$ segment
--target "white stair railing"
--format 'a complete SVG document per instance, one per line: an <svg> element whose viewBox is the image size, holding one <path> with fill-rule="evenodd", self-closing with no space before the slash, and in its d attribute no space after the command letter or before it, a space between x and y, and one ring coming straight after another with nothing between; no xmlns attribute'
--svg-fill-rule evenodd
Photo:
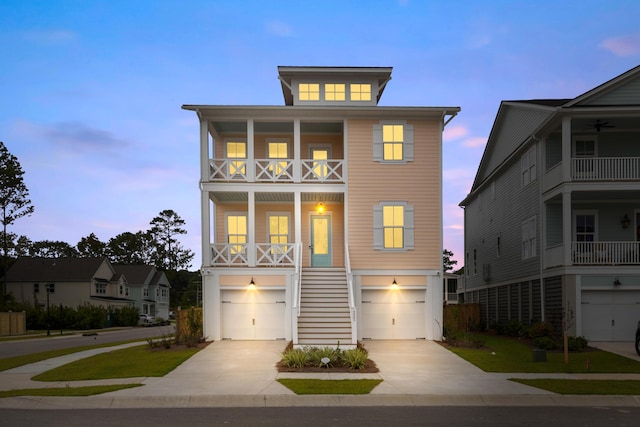
<svg viewBox="0 0 640 427"><path fill-rule="evenodd" d="M355 304L353 285L353 276L351 270L350 264L349 249L348 244L345 243L345 266L347 278L348 296L350 312L351 327L352 335L351 344L357 344L357 310Z"/></svg>
<svg viewBox="0 0 640 427"><path fill-rule="evenodd" d="M298 319L301 313L301 306L302 264L302 243L295 243L295 255L294 257L295 267L293 279L293 293L294 291L292 309L292 340L294 345L298 345Z"/></svg>

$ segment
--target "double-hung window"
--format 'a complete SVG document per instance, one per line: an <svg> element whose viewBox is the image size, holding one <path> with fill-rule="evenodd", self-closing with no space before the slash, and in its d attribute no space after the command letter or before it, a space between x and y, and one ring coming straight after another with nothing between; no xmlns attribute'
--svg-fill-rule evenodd
<svg viewBox="0 0 640 427"><path fill-rule="evenodd" d="M226 142L226 158L230 160L228 164L229 177L233 177L237 175L246 175L247 146L246 141L230 140Z"/></svg>
<svg viewBox="0 0 640 427"><path fill-rule="evenodd" d="M288 141L284 140L269 140L267 143L267 155L270 160L275 159L288 159ZM279 161L274 164L270 163L269 167L269 171L274 172L276 177L281 174L286 170L288 162L285 160L282 161Z"/></svg>
<svg viewBox="0 0 640 427"><path fill-rule="evenodd" d="M227 230L228 242L230 246L230 253L234 255L241 253L245 253L245 246L247 242L247 216L244 214L231 214L227 216Z"/></svg>
<svg viewBox="0 0 640 427"><path fill-rule="evenodd" d="M536 180L536 149L534 145L533 147L526 152L521 158L521 165L522 185L523 187Z"/></svg>
<svg viewBox="0 0 640 427"><path fill-rule="evenodd" d="M106 294L106 283L99 282L97 283L96 284L96 294Z"/></svg>
<svg viewBox="0 0 640 427"><path fill-rule="evenodd" d="M268 227L269 233L268 240L271 245L271 253L286 253L288 249L287 245L289 241L289 214L273 214L269 214L268 219Z"/></svg>
<svg viewBox="0 0 640 427"><path fill-rule="evenodd" d="M537 254L537 237L536 220L535 216L525 220L522 224L522 260L527 259L535 257Z"/></svg>
<svg viewBox="0 0 640 427"><path fill-rule="evenodd" d="M402 122L385 122L373 125L373 145L374 161L389 163L405 163L414 160L414 130L413 125Z"/></svg>
<svg viewBox="0 0 640 427"><path fill-rule="evenodd" d="M374 249L381 250L408 250L414 248L414 210L413 206L405 202L383 202L374 206Z"/></svg>

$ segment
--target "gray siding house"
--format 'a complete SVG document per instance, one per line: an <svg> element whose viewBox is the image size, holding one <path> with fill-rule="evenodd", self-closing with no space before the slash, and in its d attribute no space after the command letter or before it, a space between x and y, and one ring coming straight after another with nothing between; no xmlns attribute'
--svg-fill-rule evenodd
<svg viewBox="0 0 640 427"><path fill-rule="evenodd" d="M640 314L640 70L639 66L573 99L502 101L470 193L459 205L465 209L465 271L463 295L465 303L480 303L482 320L489 326L492 322L548 320L560 331L564 316L570 326L569 333L595 341L632 341Z"/></svg>

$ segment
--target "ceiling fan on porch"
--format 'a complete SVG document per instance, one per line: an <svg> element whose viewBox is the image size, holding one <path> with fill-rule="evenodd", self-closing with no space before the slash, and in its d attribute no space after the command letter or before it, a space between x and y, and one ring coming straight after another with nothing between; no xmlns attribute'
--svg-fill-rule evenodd
<svg viewBox="0 0 640 427"><path fill-rule="evenodd" d="M597 119L594 124L593 124L587 127L589 128L593 127L596 131L596 132L600 132L601 128L613 128L616 126L609 124L609 122L608 121L604 121L604 122L599 119Z"/></svg>

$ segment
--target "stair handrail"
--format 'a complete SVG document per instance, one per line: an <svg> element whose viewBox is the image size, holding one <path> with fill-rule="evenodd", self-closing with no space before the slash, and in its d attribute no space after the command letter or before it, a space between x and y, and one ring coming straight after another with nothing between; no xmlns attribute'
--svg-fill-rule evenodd
<svg viewBox="0 0 640 427"><path fill-rule="evenodd" d="M301 292L302 278L301 280L302 272L302 243L296 243L295 253L295 262L294 285L294 306L297 310L297 316L299 317L301 313Z"/></svg>
<svg viewBox="0 0 640 427"><path fill-rule="evenodd" d="M349 248L347 243L345 243L345 266L347 278L348 292L349 305L351 314L352 344L357 343L357 316L355 302L354 298L353 283L353 275L351 269L350 263Z"/></svg>

